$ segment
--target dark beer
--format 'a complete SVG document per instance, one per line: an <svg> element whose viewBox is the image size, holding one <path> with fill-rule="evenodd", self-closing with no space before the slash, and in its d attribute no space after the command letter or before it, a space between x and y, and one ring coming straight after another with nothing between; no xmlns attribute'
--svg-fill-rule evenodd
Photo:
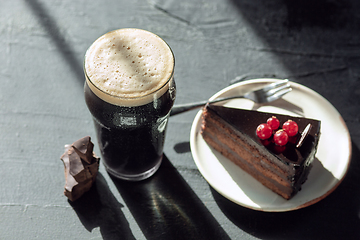
<svg viewBox="0 0 360 240"><path fill-rule="evenodd" d="M113 57L111 61L120 54L126 53L125 60L121 59L120 67L115 70L112 67L110 72L105 66L105 72L101 68L95 69L86 65L87 58L85 58L85 71L86 79L84 91L87 106L93 117L95 127L98 141L101 152L104 165L109 173L116 177L128 180L139 180L144 179L150 176L157 170L161 163L168 119L171 108L175 99L175 84L172 74L165 73L166 78L161 85L149 81L158 81L156 77L162 73L158 66L153 67L151 55L152 51L132 52L126 51L127 48L132 49L137 48L144 49L140 43L129 45L112 41L108 46L122 45L118 48L125 48L117 52L117 56L112 52ZM101 86L103 82L101 78L98 83L92 79L100 75L104 78L116 71L123 71L127 74L130 70L132 75L124 80L116 77L112 83L106 85L117 84L120 80L119 87L123 86L126 81L130 83L130 86L124 90L111 86L113 92L107 93L107 86ZM147 57L146 61L144 60L129 70L128 65L134 64L134 59L143 57ZM164 66L164 68L173 70L173 61L165 64L172 64L171 66ZM97 54L91 58L97 65ZM89 71L93 71L92 76L87 75ZM152 87L157 87L149 90L146 84ZM138 72L142 72L140 77L135 74ZM133 33L128 29L126 33ZM172 56L170 48L165 50L170 52ZM98 51L99 55L104 51Z"/></svg>
<svg viewBox="0 0 360 240"><path fill-rule="evenodd" d="M175 92L167 91L159 98L155 100L155 104L152 102L142 106L128 107L122 107L107 103L95 95L85 83L85 99L88 107L93 117L98 141L103 158L104 164L111 174L116 176L119 172L124 176L132 176L141 174L153 168L161 162L168 118L169 113L173 104L175 96Z"/></svg>

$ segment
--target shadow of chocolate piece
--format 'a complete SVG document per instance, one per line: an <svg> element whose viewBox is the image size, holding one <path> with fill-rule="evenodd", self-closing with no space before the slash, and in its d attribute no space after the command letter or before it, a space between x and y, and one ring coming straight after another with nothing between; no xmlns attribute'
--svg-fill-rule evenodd
<svg viewBox="0 0 360 240"><path fill-rule="evenodd" d="M139 182L127 182L113 178L115 184L124 200L147 239L170 239L174 240L179 239L194 239L198 240L205 239L230 239L225 232L200 200L166 157L165 155L163 161L157 173L149 179Z"/></svg>
<svg viewBox="0 0 360 240"><path fill-rule="evenodd" d="M121 209L123 205L117 201L111 192L103 176L99 172L96 181L90 190L77 200L73 202L69 201L69 203L73 208L85 228L90 232L96 227L100 227L100 231L102 235L103 239L119 239L134 240L135 238L130 230L129 225Z"/></svg>

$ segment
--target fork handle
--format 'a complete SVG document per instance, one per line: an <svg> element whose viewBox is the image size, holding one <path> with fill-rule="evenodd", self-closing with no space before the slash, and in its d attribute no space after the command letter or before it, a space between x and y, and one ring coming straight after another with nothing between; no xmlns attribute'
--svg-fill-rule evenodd
<svg viewBox="0 0 360 240"><path fill-rule="evenodd" d="M241 98L244 96L232 96L228 97L219 98L209 101L201 101L193 103L174 105L170 113L170 116L172 116L191 110L201 107L207 104L208 103L216 103L222 101L224 101L236 98Z"/></svg>
<svg viewBox="0 0 360 240"><path fill-rule="evenodd" d="M200 102L184 104L181 104L173 106L172 111L171 109L170 116L178 115L177 114L192 110L203 106L207 104L206 103L209 101L200 101Z"/></svg>

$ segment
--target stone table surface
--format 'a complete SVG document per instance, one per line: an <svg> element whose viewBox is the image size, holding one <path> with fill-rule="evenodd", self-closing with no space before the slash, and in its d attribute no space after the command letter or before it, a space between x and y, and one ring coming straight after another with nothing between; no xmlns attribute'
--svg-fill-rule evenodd
<svg viewBox="0 0 360 240"><path fill-rule="evenodd" d="M333 1L329 0L273 0L131 0L78 1L62 0L0 0L0 180L0 239L360 239L360 63L360 2L356 0ZM82 65L84 52L97 37L111 30L127 27L146 29L159 35L171 46L176 58L175 76L177 87L177 104L206 99L235 81L266 77L287 78L314 90L328 100L341 114L351 134L352 156L347 175L338 188L326 198L311 206L294 211L278 213L256 211L237 205L216 192L207 182L196 167L190 149L190 129L197 111L188 112L170 118L165 146L165 158L160 170L149 180L138 183L120 182L109 177L102 164L96 183L85 196L72 204L64 195L64 167L60 159L64 146L86 135L96 138L90 114L85 105L83 94L84 79ZM333 139L332 149L337 146L337 139ZM96 145L95 152L100 153Z"/></svg>

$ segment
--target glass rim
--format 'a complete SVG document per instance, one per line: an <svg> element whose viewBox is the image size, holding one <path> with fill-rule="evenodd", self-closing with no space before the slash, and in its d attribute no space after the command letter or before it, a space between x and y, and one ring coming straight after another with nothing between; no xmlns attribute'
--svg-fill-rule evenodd
<svg viewBox="0 0 360 240"><path fill-rule="evenodd" d="M89 50L97 39L92 43L86 51L83 62L83 69L85 77L85 81L86 83L90 83L92 87L102 94L107 96L110 98L112 98L125 101L128 100L132 100L134 101L140 99L148 98L153 95L163 90L169 83L173 78L174 77L175 63L175 57L173 52L171 48L167 42L158 35L146 30L135 28L120 28L122 29L113 30L106 33L102 35L102 36L115 31L123 29L133 29L138 30L145 31L152 34L156 36L164 42L168 48L170 50L173 61L171 74L164 84L150 92L145 95L140 96L132 97L117 96L109 93L99 88L90 78L87 73L85 65L87 56ZM105 101L107 101L106 100L102 98L94 92L90 86L89 86L93 93Z"/></svg>

